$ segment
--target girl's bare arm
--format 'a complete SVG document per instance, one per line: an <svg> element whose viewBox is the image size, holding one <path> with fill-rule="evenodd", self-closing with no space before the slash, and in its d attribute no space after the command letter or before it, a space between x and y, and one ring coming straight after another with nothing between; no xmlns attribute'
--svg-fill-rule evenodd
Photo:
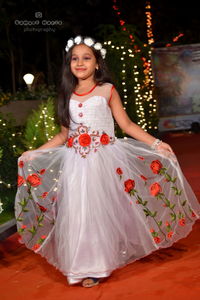
<svg viewBox="0 0 200 300"><path fill-rule="evenodd" d="M149 145L150 147L153 143L157 139L145 131L139 126L130 120L130 119L124 109L119 95L115 88L113 91L112 98L110 102L110 106L112 111L112 113L116 121L122 130L127 134L132 137ZM173 151L170 146L166 143L163 142L156 148L162 150L166 150L173 153Z"/></svg>

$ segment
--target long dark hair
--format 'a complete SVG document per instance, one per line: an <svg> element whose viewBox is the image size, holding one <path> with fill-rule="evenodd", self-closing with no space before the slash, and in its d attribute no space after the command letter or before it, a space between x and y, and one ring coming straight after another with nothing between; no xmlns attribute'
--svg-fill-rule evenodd
<svg viewBox="0 0 200 300"><path fill-rule="evenodd" d="M70 48L66 55L65 54L62 67L62 71L60 88L58 96L58 115L60 122L60 124L67 128L69 128L70 123L70 119L69 102L72 94L78 82L77 78L72 74L70 66L72 54L72 50L77 45L74 45L74 46ZM92 47L90 47L96 59L98 66L98 70L95 70L94 79L95 82L99 85L101 85L106 82L113 83L107 67L105 62L99 50L97 50Z"/></svg>

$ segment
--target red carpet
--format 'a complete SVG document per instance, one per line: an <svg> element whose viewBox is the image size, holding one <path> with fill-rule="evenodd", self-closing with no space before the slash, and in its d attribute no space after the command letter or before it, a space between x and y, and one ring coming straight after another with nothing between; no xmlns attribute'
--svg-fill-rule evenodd
<svg viewBox="0 0 200 300"><path fill-rule="evenodd" d="M144 300L200 300L200 220L194 224L193 230L188 236L175 244L170 248L158 251L140 260L114 272L111 277L99 285L90 289L83 288L79 286L68 286L66 279L63 275L52 266L47 263L45 259L29 250L17 242L17 233L11 236L0 244L0 276L1 280L0 297L1 300L26 300L24 299L33 300L43 299L54 300L87 300L130 300L135 299ZM187 134L181 135L176 134L165 136L163 139L171 144L179 159L180 164L185 175L200 201L200 186L199 182L200 168L200 134Z"/></svg>

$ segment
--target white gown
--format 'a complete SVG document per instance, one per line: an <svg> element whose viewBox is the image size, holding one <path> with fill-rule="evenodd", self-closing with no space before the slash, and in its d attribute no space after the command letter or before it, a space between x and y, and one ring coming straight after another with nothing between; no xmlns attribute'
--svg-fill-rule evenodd
<svg viewBox="0 0 200 300"><path fill-rule="evenodd" d="M45 258L65 275L70 284L76 283L87 277L107 277L116 269L141 258L160 248L168 247L178 240L188 235L194 223L200 216L200 205L184 176L174 155L152 150L146 144L130 139L120 139L115 137L113 117L108 103L111 93L111 84L107 83L102 86L98 86L90 93L84 96L72 95L70 102L71 124L67 144L55 148L43 150L36 150L26 157L19 157L18 162L19 167L18 188L16 196L15 209L18 231L21 237L21 242Z"/></svg>

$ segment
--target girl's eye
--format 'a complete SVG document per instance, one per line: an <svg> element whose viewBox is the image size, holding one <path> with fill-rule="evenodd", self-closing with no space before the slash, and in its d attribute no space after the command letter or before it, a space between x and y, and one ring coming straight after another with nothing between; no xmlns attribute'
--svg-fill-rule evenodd
<svg viewBox="0 0 200 300"><path fill-rule="evenodd" d="M71 59L72 61L76 61L78 59L76 57L72 57Z"/></svg>
<svg viewBox="0 0 200 300"><path fill-rule="evenodd" d="M90 57L84 57L85 60L90 60L92 58Z"/></svg>

